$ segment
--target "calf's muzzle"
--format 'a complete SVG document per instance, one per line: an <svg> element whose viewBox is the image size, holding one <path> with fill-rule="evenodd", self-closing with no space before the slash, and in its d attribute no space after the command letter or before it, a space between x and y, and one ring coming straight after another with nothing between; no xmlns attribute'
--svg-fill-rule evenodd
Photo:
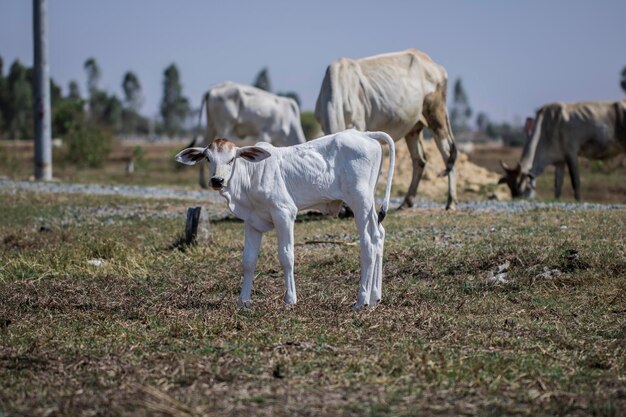
<svg viewBox="0 0 626 417"><path fill-rule="evenodd" d="M211 186L215 189L219 189L223 188L224 182L224 178L215 176L210 179Z"/></svg>

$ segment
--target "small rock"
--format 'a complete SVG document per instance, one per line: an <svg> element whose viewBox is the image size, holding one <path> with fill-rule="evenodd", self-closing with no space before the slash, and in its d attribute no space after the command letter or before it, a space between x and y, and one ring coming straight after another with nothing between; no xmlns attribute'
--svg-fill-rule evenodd
<svg viewBox="0 0 626 417"><path fill-rule="evenodd" d="M500 265L496 268L496 273L500 273L507 272L509 267L510 267L510 261L507 260L507 261Z"/></svg>
<svg viewBox="0 0 626 417"><path fill-rule="evenodd" d="M504 284L508 283L507 274L508 276L508 269L510 266L510 261L507 261L502 264L498 265L494 271L489 271L487 278L487 284Z"/></svg>
<svg viewBox="0 0 626 417"><path fill-rule="evenodd" d="M495 274L491 270L488 274L487 281L488 284L504 284L508 283L507 277L507 273L505 272Z"/></svg>
<svg viewBox="0 0 626 417"><path fill-rule="evenodd" d="M88 264L96 267L100 267L104 264L104 260L100 259L91 259L87 261Z"/></svg>
<svg viewBox="0 0 626 417"><path fill-rule="evenodd" d="M536 275L536 278L546 279L556 277L561 275L563 273L558 269L549 269L548 267L544 267L543 272L539 273L541 274Z"/></svg>

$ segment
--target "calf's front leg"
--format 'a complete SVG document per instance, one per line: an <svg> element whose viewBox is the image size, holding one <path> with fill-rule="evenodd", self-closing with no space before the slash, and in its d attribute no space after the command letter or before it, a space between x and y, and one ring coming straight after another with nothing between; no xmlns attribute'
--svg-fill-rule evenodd
<svg viewBox="0 0 626 417"><path fill-rule="evenodd" d="M250 307L251 292L253 284L254 274L260 249L262 238L262 233L254 228L249 223L245 223L245 237L242 261L243 273L243 280L241 292L237 302L238 308Z"/></svg>
<svg viewBox="0 0 626 417"><path fill-rule="evenodd" d="M297 211L295 208L293 212L289 211L280 211L272 214L272 219L277 232L278 248L278 257L284 272L285 288L284 303L288 305L296 304L297 302L294 273L294 224Z"/></svg>

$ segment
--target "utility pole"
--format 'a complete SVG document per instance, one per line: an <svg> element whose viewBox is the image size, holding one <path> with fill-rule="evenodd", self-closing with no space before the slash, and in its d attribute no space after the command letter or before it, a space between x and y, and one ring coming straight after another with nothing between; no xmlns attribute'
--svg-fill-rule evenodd
<svg viewBox="0 0 626 417"><path fill-rule="evenodd" d="M47 0L33 0L33 28L34 50L34 71L35 81L34 96L35 146L35 179L47 181L52 180L52 156L51 133L51 113L48 56L47 11Z"/></svg>

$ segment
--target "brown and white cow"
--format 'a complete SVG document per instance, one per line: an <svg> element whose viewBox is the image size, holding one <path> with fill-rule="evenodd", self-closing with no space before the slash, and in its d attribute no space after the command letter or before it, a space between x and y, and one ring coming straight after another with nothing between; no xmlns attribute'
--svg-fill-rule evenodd
<svg viewBox="0 0 626 417"><path fill-rule="evenodd" d="M524 147L521 160L516 167L512 168L501 162L506 174L499 182L508 184L513 197L533 197L535 193L535 181L548 165L555 165L555 197L560 198L565 167L568 167L576 200L581 200L578 156L599 160L607 159L626 152L626 100L622 101L604 101L573 103L558 103L548 104L537 110L535 126L528 130L528 139Z"/></svg>
<svg viewBox="0 0 626 417"><path fill-rule="evenodd" d="M454 166L457 152L446 108L447 82L447 71L424 53L414 49L404 51L379 55L355 60L343 58L333 62L328 66L316 104L315 114L325 134L329 134L351 128L363 131L385 131L396 141L405 137L413 163L413 175L411 184L401 207L411 207L426 163L421 134L424 127L428 127L432 132L447 166L442 175L449 175L447 208L454 208L457 202L456 191L456 173Z"/></svg>

